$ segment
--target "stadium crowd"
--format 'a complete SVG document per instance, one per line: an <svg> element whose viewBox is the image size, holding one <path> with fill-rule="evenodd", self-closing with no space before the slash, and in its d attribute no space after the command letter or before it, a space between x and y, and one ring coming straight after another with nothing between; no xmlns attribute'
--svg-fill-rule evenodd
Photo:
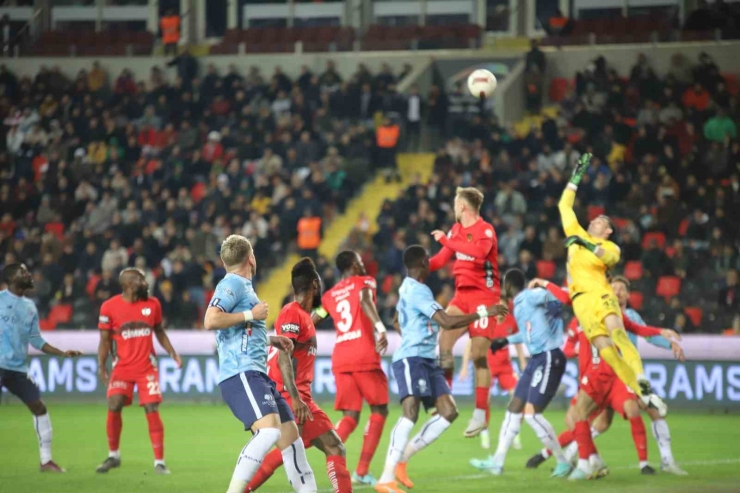
<svg viewBox="0 0 740 493"><path fill-rule="evenodd" d="M437 150L435 172L429 183L414 183L395 201L385 203L378 217L379 229L372 237L355 230L355 246L369 245L377 262L384 318L391 319L402 274L402 252L408 244L419 243L435 252L440 246L429 237L433 229L449 229L454 222L453 203L456 186L476 186L486 194L482 216L496 227L499 244L500 273L514 265L524 270L529 278L539 275L565 282L563 236L556 204L581 151L595 154L590 174L582 182L576 209L582 224L605 210L619 224L615 239L623 251L621 268L633 281L633 304L643 305L647 319L683 332L718 332L732 326L728 333L740 333L740 293L738 287L740 224L740 146L736 124L740 115L737 94L731 94L715 62L705 53L694 63L676 54L670 72L658 77L645 56L640 55L630 74L617 74L601 56L577 75L559 104L558 115L523 135L500 124L494 115L480 114L477 108L461 119L462 108L435 86L428 98L427 124L436 132L445 133L450 119L455 119L454 132L446 132L446 143ZM451 299L453 279L447 269L431 277L430 284L443 305Z"/></svg>
<svg viewBox="0 0 740 493"><path fill-rule="evenodd" d="M34 78L19 77L0 65L0 109L5 137L0 144L0 266L20 260L32 268L37 287L32 295L40 310L43 327L94 327L100 303L120 291L116 274L127 265L144 269L152 291L161 300L166 324L171 327L199 326L204 302L224 271L216 261L218 244L230 233L241 233L252 240L262 273L295 246L298 220L309 215L327 221L342 208L372 169L375 140L373 125L376 112L391 110L399 101L394 85L398 79L386 65L375 75L362 65L346 81L330 61L323 73L312 74L306 66L294 81L277 68L266 77L254 66L244 75L235 65L222 74L211 64L200 74L197 60L186 52L172 61L178 75L168 79L165 69L153 68L148 81L136 80L129 69L111 77L98 62L70 78L58 67L42 68Z"/></svg>

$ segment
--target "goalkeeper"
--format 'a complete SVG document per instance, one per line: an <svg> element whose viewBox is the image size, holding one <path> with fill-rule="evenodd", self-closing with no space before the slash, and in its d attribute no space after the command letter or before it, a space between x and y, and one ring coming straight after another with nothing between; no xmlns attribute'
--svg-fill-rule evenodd
<svg viewBox="0 0 740 493"><path fill-rule="evenodd" d="M586 232L579 224L573 210L575 195L582 177L590 166L591 154L585 153L578 161L570 181L563 193L559 203L559 209L566 237L568 285L574 312L591 344L598 350L601 357L614 371L620 380L639 395L645 404L658 410L663 416L667 409L662 400L653 392L647 379L644 375L642 362L639 353L626 334L618 301L607 279L607 271L618 263L620 256L620 248L607 239L616 231L609 216L601 215L591 221Z"/></svg>

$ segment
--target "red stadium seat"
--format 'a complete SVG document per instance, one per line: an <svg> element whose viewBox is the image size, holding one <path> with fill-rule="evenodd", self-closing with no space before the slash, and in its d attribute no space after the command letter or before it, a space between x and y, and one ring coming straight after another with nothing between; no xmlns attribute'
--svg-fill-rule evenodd
<svg viewBox="0 0 740 493"><path fill-rule="evenodd" d="M48 331L53 330L56 328L56 324L53 323L49 320L45 318L46 319L43 319L39 320L39 327L41 331Z"/></svg>
<svg viewBox="0 0 740 493"><path fill-rule="evenodd" d="M556 270L556 266L555 262L551 261L537 261L536 264L537 276L541 278L550 280L554 277Z"/></svg>
<svg viewBox="0 0 740 493"><path fill-rule="evenodd" d="M641 261L628 261L625 265L624 271L624 275L627 279L632 280L638 280L642 278L643 274L643 267Z"/></svg>
<svg viewBox="0 0 740 493"><path fill-rule="evenodd" d="M52 307L49 313L48 317L48 321L56 326L60 323L66 323L70 321L73 313L73 309L72 305L64 304L59 304Z"/></svg>
<svg viewBox="0 0 740 493"><path fill-rule="evenodd" d="M665 248L666 239L665 234L661 232L649 232L644 235L642 241L642 248L646 250L649 246L652 240L656 241L659 248Z"/></svg>
<svg viewBox="0 0 740 493"><path fill-rule="evenodd" d="M631 291L629 295L629 301L628 299L629 306L635 310L641 310L644 304L644 296L641 292L635 291Z"/></svg>
<svg viewBox="0 0 740 493"><path fill-rule="evenodd" d="M549 99L553 102L560 102L565 96L569 85L569 81L565 78L553 78L550 83L549 90Z"/></svg>
<svg viewBox="0 0 740 493"><path fill-rule="evenodd" d="M91 299L94 297L95 289L97 285L101 278L100 275L93 274L89 278L85 288L85 291Z"/></svg>
<svg viewBox="0 0 740 493"><path fill-rule="evenodd" d="M669 258L673 258L675 255L677 251L676 248L675 248L671 246L666 246L664 250L666 254Z"/></svg>
<svg viewBox="0 0 740 493"><path fill-rule="evenodd" d="M695 327L699 327L701 324L703 316L703 310L698 307L686 307L684 310L685 315L689 318Z"/></svg>
<svg viewBox="0 0 740 493"><path fill-rule="evenodd" d="M679 224L678 233L682 238L686 235L689 224L689 223L688 219L683 219Z"/></svg>
<svg viewBox="0 0 740 493"><path fill-rule="evenodd" d="M656 295L666 298L666 300L673 297L678 295L680 293L681 285L681 278L674 276L662 276L658 278L656 290Z"/></svg>
<svg viewBox="0 0 740 493"><path fill-rule="evenodd" d="M53 234L61 241L64 237L64 233L65 227L63 223L59 222L50 222L45 225L44 230Z"/></svg>
<svg viewBox="0 0 740 493"><path fill-rule="evenodd" d="M728 92L733 96L737 94L740 88L740 84L738 78L736 74L728 73L723 73L722 75L725 80L725 83L727 87Z"/></svg>
<svg viewBox="0 0 740 493"><path fill-rule="evenodd" d="M605 209L603 206L591 205L592 206L588 206L588 220L591 221L600 215L602 215L605 213Z"/></svg>

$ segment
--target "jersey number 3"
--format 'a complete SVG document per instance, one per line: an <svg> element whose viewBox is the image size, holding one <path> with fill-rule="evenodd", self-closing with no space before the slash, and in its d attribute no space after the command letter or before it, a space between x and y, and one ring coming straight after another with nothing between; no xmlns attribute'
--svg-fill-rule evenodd
<svg viewBox="0 0 740 493"><path fill-rule="evenodd" d="M341 332L346 332L350 330L353 324L353 320L351 310L350 302L346 298L337 304L336 308L340 316L340 320L336 324L337 329Z"/></svg>

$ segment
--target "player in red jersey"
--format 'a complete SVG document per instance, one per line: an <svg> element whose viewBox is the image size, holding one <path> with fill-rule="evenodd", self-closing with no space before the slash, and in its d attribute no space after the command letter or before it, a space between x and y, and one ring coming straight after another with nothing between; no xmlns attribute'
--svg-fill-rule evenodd
<svg viewBox="0 0 740 493"><path fill-rule="evenodd" d="M498 252L497 237L493 227L479 216L484 194L474 188L458 188L454 203L456 223L447 235L438 229L432 232L434 239L443 245L441 251L431 259L430 267L432 271L440 269L455 255L456 259L453 269L455 280L455 295L447 308L447 314L460 315L475 312L479 306L489 306L500 302L500 284L498 266ZM494 317L473 322L468 329L471 339L471 354L475 370L475 409L464 435L468 437L476 437L486 426L486 417L489 412L489 394L491 383L491 375L488 365L487 355L489 351L493 327L496 323ZM452 352L454 344L465 333L464 329L442 331L439 338L440 356L440 365L445 373L445 377L451 387L455 362Z"/></svg>
<svg viewBox="0 0 740 493"><path fill-rule="evenodd" d="M296 421L300 428L300 433L306 447L313 445L326 454L327 473L335 493L352 493L351 479L346 467L345 448L342 441L334 430L334 425L323 410L313 401L311 393L317 349L316 329L309 313L320 305L321 295L321 281L312 259L304 258L293 266L291 275L295 301L288 304L282 309L274 325L276 334L290 338L294 344L291 363L291 356L286 352L272 349L268 357L268 375L276 382L277 388L294 410ZM266 456L260 468L247 487L245 492L256 491L274 472L282 464L283 458L280 450L275 449Z"/></svg>
<svg viewBox="0 0 740 493"><path fill-rule="evenodd" d="M640 462L640 467L643 474L655 474L654 469L647 463L647 443L645 426L640 415L640 408L636 394L623 383L609 365L603 361L598 352L591 344L574 317L568 327L568 337L564 350L567 357L578 355L580 380L579 393L571 402L571 406L565 419L569 430L559 436L560 446L567 447L574 439L578 443L579 465L571 479L596 478L607 474L608 470L604 465L593 443L592 431L587 426L585 430L579 430L575 416L575 406L578 398L588 402L590 422L607 409L612 409L623 416L630 424L633 438ZM642 337L662 336L670 340L680 338L675 331L641 325L632 321L623 313L623 322L626 330ZM565 303L569 301L568 292L544 280L536 279L531 282L530 287L535 286L544 287ZM536 467L540 462L534 456L528 463L528 467ZM543 460L548 453L540 454Z"/></svg>
<svg viewBox="0 0 740 493"><path fill-rule="evenodd" d="M98 351L98 373L102 382L108 386L107 394L108 404L107 432L109 447L109 457L96 469L97 473L107 473L110 469L120 467L121 463L119 447L122 424L121 410L132 403L134 385L138 388L140 406L144 407L148 423L149 433L155 457L155 474L170 474L164 462L164 428L157 409L162 400L152 336L154 334L161 345L180 368L182 363L163 328L160 301L148 295L149 287L141 270L128 267L120 273L119 278L122 294L112 297L101 305L99 321L100 339ZM106 366L109 353L113 356L113 370L109 378Z"/></svg>
<svg viewBox="0 0 740 493"><path fill-rule="evenodd" d="M341 280L322 296L322 307L314 313L314 322L329 315L333 318L336 331L336 340L332 358L332 368L336 384L335 409L343 412L343 417L335 428L344 443L357 426L364 400L370 405L371 412L365 431L361 455L356 469L352 475L352 482L374 486L377 480L369 473L369 467L380 440L388 412L389 391L387 378L381 367L380 354L385 352L387 345L386 329L380 318L375 305L376 293L376 281L368 276L360 256L352 251L343 251L336 257L336 265L341 274Z"/></svg>
<svg viewBox="0 0 740 493"><path fill-rule="evenodd" d="M500 390L504 392L510 392L517 386L518 378L511 360L509 346L494 352L490 350L487 354L488 364L491 374L491 388L498 382ZM516 334L518 330L514 317L509 313L498 323L493 326L492 336L494 339L501 338ZM459 376L460 381L467 380L472 341L468 340L462 360L462 366ZM486 427L480 434L482 448L490 450L490 437L488 426L490 419L490 413L486 413ZM526 360L521 344L515 344L521 370L526 367ZM515 450L520 450L522 446L519 433L517 434L512 445Z"/></svg>

